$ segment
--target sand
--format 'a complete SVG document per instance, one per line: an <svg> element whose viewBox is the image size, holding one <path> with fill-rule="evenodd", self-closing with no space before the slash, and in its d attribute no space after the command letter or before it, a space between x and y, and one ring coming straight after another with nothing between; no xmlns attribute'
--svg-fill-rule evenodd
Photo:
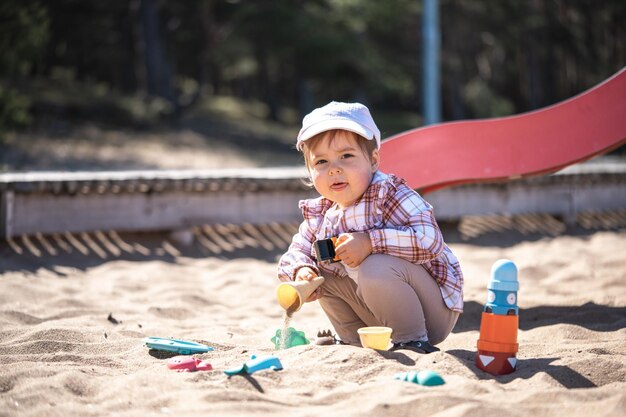
<svg viewBox="0 0 626 417"><path fill-rule="evenodd" d="M282 248L231 248L211 252L199 242L187 247L160 236L120 236L128 246L89 251L86 255L70 245L33 239L36 254L19 240L11 246L0 242L0 416L148 416L155 415L270 416L480 416L617 416L626 413L626 228L512 238L505 231L486 239L463 240L453 235L451 246L459 257L466 276L465 312L450 337L440 345L441 351L427 356L409 352L381 352L349 346L299 346L275 353L270 339L282 325L284 313L274 299L276 259ZM520 271L519 369L510 375L495 377L478 370L474 364L481 313L492 263L503 256L516 262ZM211 362L214 371L178 373L165 367L168 355L148 350L141 342L147 336L171 337L206 343L216 350L195 356ZM330 327L317 302L312 302L294 314L290 324L313 340L317 332ZM281 371L263 370L252 375L227 377L222 370L243 364L251 354L266 355L276 353L285 368ZM432 388L394 380L394 373L426 369L438 372L447 383Z"/></svg>

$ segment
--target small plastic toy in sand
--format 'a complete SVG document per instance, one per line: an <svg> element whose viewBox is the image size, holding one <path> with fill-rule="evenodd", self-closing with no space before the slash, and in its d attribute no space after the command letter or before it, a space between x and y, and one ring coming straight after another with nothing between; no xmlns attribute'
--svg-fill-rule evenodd
<svg viewBox="0 0 626 417"><path fill-rule="evenodd" d="M178 372L187 372L204 371L208 371L213 369L211 364L203 360L187 356L176 356L171 358L167 362L167 367L172 370L176 370Z"/></svg>
<svg viewBox="0 0 626 417"><path fill-rule="evenodd" d="M244 364L238 367L232 368L223 372L229 376L240 374L251 374L258 371L266 369L270 369L276 371L284 369L278 357L272 356L258 357L255 355L251 355L250 360Z"/></svg>
<svg viewBox="0 0 626 417"><path fill-rule="evenodd" d="M338 344L338 341L336 337L332 332L331 330L326 330L322 331L318 331L317 336L315 340L315 344L318 345L333 345Z"/></svg>
<svg viewBox="0 0 626 417"><path fill-rule="evenodd" d="M283 344L282 337L282 329L277 329L275 335L271 339L272 343L274 343L276 350L285 349L301 345L307 345L311 343L306 337L303 331L298 331L292 327L288 327L287 332L287 338Z"/></svg>
<svg viewBox="0 0 626 417"><path fill-rule="evenodd" d="M213 348L203 344L181 340L156 337L148 337L143 339L144 344L151 349L173 352L183 355L189 355L191 354L208 352L213 350Z"/></svg>
<svg viewBox="0 0 626 417"><path fill-rule="evenodd" d="M445 382L441 376L437 373L433 371L427 370L422 371L414 371L397 373L394 377L394 379L410 382L425 386L436 386L445 384Z"/></svg>

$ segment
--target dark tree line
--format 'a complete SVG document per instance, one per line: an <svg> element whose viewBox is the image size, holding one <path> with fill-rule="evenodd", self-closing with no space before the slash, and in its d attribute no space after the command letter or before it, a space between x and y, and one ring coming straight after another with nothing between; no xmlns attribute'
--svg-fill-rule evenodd
<svg viewBox="0 0 626 417"><path fill-rule="evenodd" d="M0 6L0 124L29 122L28 84L62 75L76 81L99 84L110 91L132 94L140 92L167 100L175 117L200 99L216 95L229 95L266 102L271 118L277 119L282 106L296 107L301 113L331 99L362 100L379 109L421 111L421 1L417 0L202 0L181 2L154 0L59 0L52 2L32 0L4 0ZM506 0L440 0L442 44L441 56L443 115L446 120L504 115L531 110L571 97L621 69L626 63L626 3L622 0Z"/></svg>

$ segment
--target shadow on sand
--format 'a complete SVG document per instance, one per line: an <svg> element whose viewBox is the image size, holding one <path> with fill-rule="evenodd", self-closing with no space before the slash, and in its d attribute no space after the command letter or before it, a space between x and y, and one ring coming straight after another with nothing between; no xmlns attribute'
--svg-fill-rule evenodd
<svg viewBox="0 0 626 417"><path fill-rule="evenodd" d="M581 374L566 366L554 365L551 363L561 358L541 358L525 359L518 362L518 369L513 373L506 375L494 376L479 369L474 363L476 352L458 349L456 350L448 350L447 353L455 357L481 380L493 380L503 384L509 383L518 379L530 379L538 373L543 372L549 375L566 388L590 388L597 387L596 384Z"/></svg>
<svg viewBox="0 0 626 417"><path fill-rule="evenodd" d="M524 309L520 308L520 314L519 326L521 330L530 330L535 328L559 324L570 324L584 327L590 330L602 332L609 332L626 328L626 307L615 307L596 304L591 302L578 306L539 306ZM457 333L480 330L480 323L483 306L475 301L469 301L464 304L464 311L452 332Z"/></svg>

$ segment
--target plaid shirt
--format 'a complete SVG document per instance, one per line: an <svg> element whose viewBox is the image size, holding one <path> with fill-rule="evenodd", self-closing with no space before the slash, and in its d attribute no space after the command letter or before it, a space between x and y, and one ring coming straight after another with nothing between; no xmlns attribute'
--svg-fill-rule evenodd
<svg viewBox="0 0 626 417"><path fill-rule="evenodd" d="M351 232L368 232L374 253L392 255L423 266L437 282L444 301L448 308L454 311L463 312L463 277L458 260L445 243L433 214L433 208L416 192L406 185L404 180L378 171L360 200L337 215L329 216L335 210L340 210L333 202L323 197L300 201L299 205L305 218L287 251L281 258L278 267L278 276L281 281L293 280L298 269L306 266L319 273L327 268L338 274L334 263L328 266L317 264L313 247L313 241Z"/></svg>

